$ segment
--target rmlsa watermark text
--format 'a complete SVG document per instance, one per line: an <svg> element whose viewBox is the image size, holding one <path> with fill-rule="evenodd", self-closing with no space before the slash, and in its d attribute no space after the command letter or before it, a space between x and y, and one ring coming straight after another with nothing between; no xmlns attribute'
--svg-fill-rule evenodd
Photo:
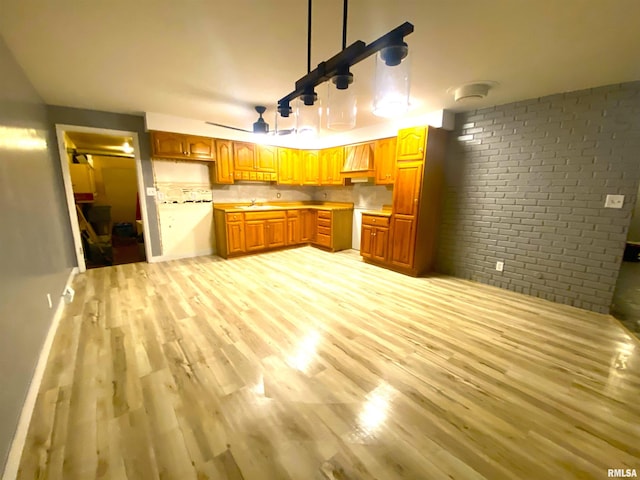
<svg viewBox="0 0 640 480"><path fill-rule="evenodd" d="M608 469L607 472L608 477L615 478L637 478L637 474L636 469Z"/></svg>

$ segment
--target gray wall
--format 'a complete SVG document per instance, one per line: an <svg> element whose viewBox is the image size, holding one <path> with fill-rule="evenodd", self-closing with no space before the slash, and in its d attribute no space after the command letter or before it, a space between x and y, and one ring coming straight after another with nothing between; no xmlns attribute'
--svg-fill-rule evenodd
<svg viewBox="0 0 640 480"><path fill-rule="evenodd" d="M635 204L640 174L640 81L540 98L456 115L456 130L451 136L447 159L446 192L437 267L438 271L602 313L609 311L622 256L631 214ZM625 194L624 206L621 210L603 208L606 194ZM505 261L504 272L496 272L496 260Z"/></svg>
<svg viewBox="0 0 640 480"><path fill-rule="evenodd" d="M45 294L50 293L56 306L75 261L70 225L64 197L64 190L56 150L55 138L51 138L46 108L0 38L0 310L0 377L2 384L0 391L0 471L4 468L8 452L35 367L54 313L48 306Z"/></svg>
<svg viewBox="0 0 640 480"><path fill-rule="evenodd" d="M140 146L140 152L142 164L143 180L145 187L154 185L152 164L150 158L150 139L148 134L145 130L144 118L140 116L122 114L57 106L48 106L52 135L55 135L55 125L60 124L117 130L137 132ZM145 200L149 219L149 232L145 232L145 241L150 241L152 254L156 256L161 254L160 240L157 217L157 210L154 197L146 197L145 192L139 192L141 201ZM59 158L58 152L55 157Z"/></svg>

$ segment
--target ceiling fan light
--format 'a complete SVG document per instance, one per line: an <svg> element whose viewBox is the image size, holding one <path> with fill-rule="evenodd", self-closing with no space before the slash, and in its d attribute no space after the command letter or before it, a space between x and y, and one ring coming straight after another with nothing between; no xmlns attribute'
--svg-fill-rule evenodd
<svg viewBox="0 0 640 480"><path fill-rule="evenodd" d="M262 106L256 106L255 109L259 116L258 120L253 123L253 134L265 134L269 132L269 125L265 121L261 115L266 111L266 107Z"/></svg>
<svg viewBox="0 0 640 480"><path fill-rule="evenodd" d="M404 59L400 58L398 63L392 66L388 64L390 56L393 64L397 60L401 52L389 53L383 56L383 51L388 49L383 49L376 56L375 94L374 94L373 113L377 116L388 118L401 115L407 111L409 107L410 73L410 62L406 50Z"/></svg>

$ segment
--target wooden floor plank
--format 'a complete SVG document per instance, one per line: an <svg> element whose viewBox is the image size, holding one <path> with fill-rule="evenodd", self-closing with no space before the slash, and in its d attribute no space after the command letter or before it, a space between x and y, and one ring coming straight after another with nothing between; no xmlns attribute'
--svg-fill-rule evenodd
<svg viewBox="0 0 640 480"><path fill-rule="evenodd" d="M65 308L42 382L21 461L18 479L145 479L314 480L607 478L607 468L640 468L640 345L613 318L457 278L438 276L416 279L363 263L353 250L334 254L308 247L225 260L207 256L155 264L134 264L94 269L75 277L76 301Z"/></svg>

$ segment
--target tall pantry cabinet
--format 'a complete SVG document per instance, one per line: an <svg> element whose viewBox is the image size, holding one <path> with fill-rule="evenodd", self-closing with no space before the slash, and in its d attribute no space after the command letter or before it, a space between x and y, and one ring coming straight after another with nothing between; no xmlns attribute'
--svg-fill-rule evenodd
<svg viewBox="0 0 640 480"><path fill-rule="evenodd" d="M399 271L416 276L432 270L435 257L436 240L442 202L443 171L447 134L445 130L429 127L417 127L400 130L398 134L396 156L395 185L394 185L387 266Z"/></svg>

